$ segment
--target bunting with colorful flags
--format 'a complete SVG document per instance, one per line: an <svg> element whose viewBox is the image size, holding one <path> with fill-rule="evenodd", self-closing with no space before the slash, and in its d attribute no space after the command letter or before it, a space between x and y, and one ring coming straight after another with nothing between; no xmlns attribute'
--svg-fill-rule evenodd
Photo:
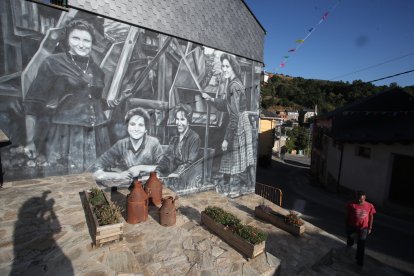
<svg viewBox="0 0 414 276"><path fill-rule="evenodd" d="M329 11L324 12L319 21L315 26L308 29L308 33L306 35L303 39L298 39L294 42L297 44L296 47L292 48L287 51L290 53L295 53L303 44L317 28L317 27L327 19L329 14L338 6L341 0L338 0L332 7ZM287 59L289 58L289 55L284 55L279 65L279 68L282 68L286 66ZM278 69L277 67L276 72Z"/></svg>

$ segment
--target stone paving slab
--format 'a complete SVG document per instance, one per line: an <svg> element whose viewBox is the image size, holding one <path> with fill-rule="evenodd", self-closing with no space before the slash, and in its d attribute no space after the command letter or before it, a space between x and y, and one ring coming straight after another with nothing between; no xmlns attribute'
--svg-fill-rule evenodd
<svg viewBox="0 0 414 276"><path fill-rule="evenodd" d="M360 275L361 271L357 271L353 261L354 249L345 250L343 242L334 236L306 222L306 232L302 237L298 238L263 221L254 218L254 207L264 202L280 212L289 212L272 204L253 194L231 199L212 191L180 197L177 203L178 209L176 226L164 227L159 224L158 211L155 206L150 206L149 218L146 222L133 225L125 223L123 240L95 248L92 247L92 240L81 201L82 191L97 186L89 173L62 177L54 177L5 183L4 188L0 189L0 275L85 275L89 276L106 275L276 275ZM250 261L200 224L200 213L209 205L218 206L235 214L245 223L259 227L268 233L265 253ZM389 275L380 272L388 271L386 267L369 260L364 272L373 275ZM112 200L124 208L128 189L120 189L115 193L107 192ZM164 189L163 196L175 194L171 191Z"/></svg>

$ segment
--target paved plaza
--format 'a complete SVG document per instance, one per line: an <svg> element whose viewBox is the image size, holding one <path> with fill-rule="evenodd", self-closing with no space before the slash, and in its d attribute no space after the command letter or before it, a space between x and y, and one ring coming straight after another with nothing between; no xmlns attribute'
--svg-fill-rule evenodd
<svg viewBox="0 0 414 276"><path fill-rule="evenodd" d="M255 194L251 194L232 199L212 191L179 197L177 204L178 209L176 225L171 227L160 226L157 208L151 206L147 222L133 225L125 223L123 240L98 247L92 247L92 240L82 203L82 191L97 186L89 173L12 182L6 182L0 192L0 275L188 275L399 275L399 273L367 256L365 267L361 271L354 263L355 249L348 249L340 239L306 222L306 233L300 237L295 237L290 234L254 217L254 207L264 202L270 205L276 210L287 213L288 211L270 203ZM218 206L237 215L243 223L256 226L268 233L266 244L266 252L250 261L200 224L200 212L209 205ZM116 193L107 192L113 201L124 207L128 189L119 189ZM164 188L164 196L174 194L169 190Z"/></svg>

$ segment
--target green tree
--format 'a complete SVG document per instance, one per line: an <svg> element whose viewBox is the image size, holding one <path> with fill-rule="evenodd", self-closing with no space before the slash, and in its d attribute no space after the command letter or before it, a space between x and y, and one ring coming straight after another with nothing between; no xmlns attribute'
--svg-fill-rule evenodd
<svg viewBox="0 0 414 276"><path fill-rule="evenodd" d="M309 142L309 129L306 128L301 126L294 126L291 130L287 132L288 139L286 142L286 147L290 150L306 150L308 146Z"/></svg>

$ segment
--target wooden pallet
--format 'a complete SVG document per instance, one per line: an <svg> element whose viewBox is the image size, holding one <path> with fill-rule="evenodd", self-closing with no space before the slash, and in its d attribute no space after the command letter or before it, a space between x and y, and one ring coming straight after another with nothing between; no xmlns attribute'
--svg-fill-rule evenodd
<svg viewBox="0 0 414 276"><path fill-rule="evenodd" d="M122 240L123 236L123 232L124 224L123 218L121 218L121 222L114 224L107 225L103 226L99 226L98 221L93 211L93 206L89 202L89 196L90 190L84 191L85 198L83 204L85 211L87 214L87 218L92 231L91 232L93 236L93 246L101 246L106 243L114 241L118 241ZM106 201L109 203L111 202L105 193L103 193Z"/></svg>

